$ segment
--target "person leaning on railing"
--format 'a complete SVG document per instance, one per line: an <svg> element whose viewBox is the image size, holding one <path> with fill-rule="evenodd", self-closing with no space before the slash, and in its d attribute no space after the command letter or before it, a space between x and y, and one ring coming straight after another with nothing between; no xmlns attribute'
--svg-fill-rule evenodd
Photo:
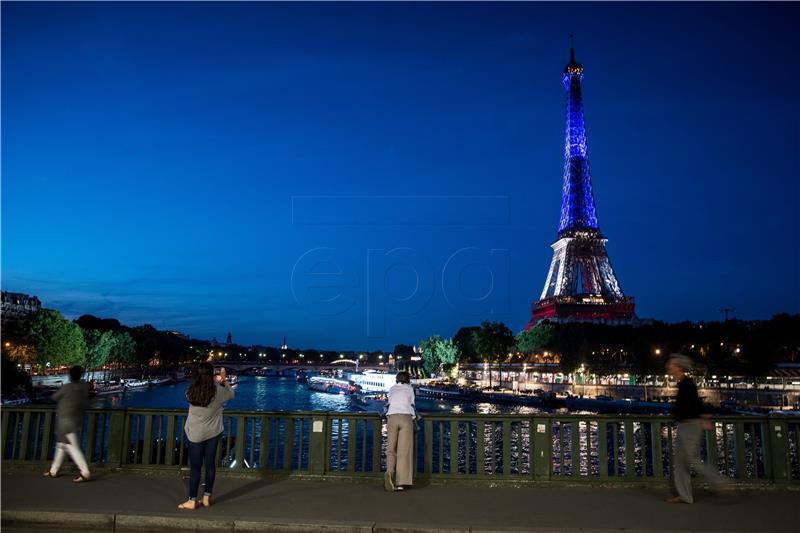
<svg viewBox="0 0 800 533"><path fill-rule="evenodd" d="M387 420L387 469L384 475L384 487L386 491L401 491L413 484L413 461L412 457L414 429L413 421L416 415L414 403L414 391L410 384L410 376L408 372L399 372L396 377L396 384L390 388L388 393Z"/></svg>
<svg viewBox="0 0 800 533"><path fill-rule="evenodd" d="M190 405L184 428L188 444L190 470L189 499L177 507L181 509L194 510L199 505L209 507L215 478L215 466L216 452L223 429L223 404L234 397L234 391L228 384L225 369L220 369L219 384L215 383L214 368L210 363L201 363L193 375L191 383L185 394ZM205 463L205 484L202 502L197 501L201 469Z"/></svg>

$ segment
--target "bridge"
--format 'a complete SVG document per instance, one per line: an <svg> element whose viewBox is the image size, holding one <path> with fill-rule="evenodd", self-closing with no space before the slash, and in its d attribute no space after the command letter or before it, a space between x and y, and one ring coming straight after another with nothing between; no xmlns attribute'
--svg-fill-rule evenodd
<svg viewBox="0 0 800 533"><path fill-rule="evenodd" d="M188 451L181 427L187 411L171 409L94 409L87 412L81 443L96 479L76 488L67 479L51 480L39 477L53 455L53 408L24 406L2 409L3 527L39 525L63 529L65 519L74 527L106 531L205 529L224 531L417 531L551 531L635 530L640 531L796 531L795 514L800 488L800 418L784 416L735 416L714 418L714 430L706 433L704 458L727 476L737 491L723 498L700 490L695 505L675 506L662 501L668 494L674 433L672 421L666 417L550 414L514 415L481 415L427 414L415 441L415 487L406 494L383 493L381 483L386 445L380 417L371 413L283 412L225 411L214 506L194 514L179 513L174 506L184 498Z"/></svg>
<svg viewBox="0 0 800 533"><path fill-rule="evenodd" d="M233 371L237 373L244 373L258 369L265 369L277 375L291 375L300 370L317 373L321 371L333 371L345 369L354 370L365 370L388 371L392 369L387 365L380 365L364 363L349 359L339 359L330 363L320 364L269 363L253 362L217 361L212 363L216 369L224 367L228 372Z"/></svg>

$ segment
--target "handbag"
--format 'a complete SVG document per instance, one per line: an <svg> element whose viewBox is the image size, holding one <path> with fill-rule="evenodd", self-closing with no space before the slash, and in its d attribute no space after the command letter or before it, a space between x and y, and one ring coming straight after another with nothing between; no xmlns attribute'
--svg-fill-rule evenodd
<svg viewBox="0 0 800 533"><path fill-rule="evenodd" d="M415 431L420 431L422 428L422 423L423 419L422 417L416 409L415 405L413 404L412 403L412 408L414 412L412 419L413 420L414 428Z"/></svg>

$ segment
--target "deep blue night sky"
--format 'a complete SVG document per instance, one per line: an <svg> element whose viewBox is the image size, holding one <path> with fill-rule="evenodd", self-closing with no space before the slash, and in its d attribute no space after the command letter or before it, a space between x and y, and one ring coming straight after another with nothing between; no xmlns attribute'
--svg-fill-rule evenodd
<svg viewBox="0 0 800 533"><path fill-rule="evenodd" d="M491 318L521 331L544 284L558 222L563 162L565 95L560 73L569 59L568 34L575 33L576 59L585 66L584 96L589 152L599 223L623 291L637 299L637 315L669 321L721 319L720 307L733 307L736 318L765 319L779 312L800 313L799 133L797 4L556 4L68 3L2 3L2 287L33 294L71 318L88 313L222 340L229 330L235 342L277 344L285 334L291 347L387 349Z"/></svg>

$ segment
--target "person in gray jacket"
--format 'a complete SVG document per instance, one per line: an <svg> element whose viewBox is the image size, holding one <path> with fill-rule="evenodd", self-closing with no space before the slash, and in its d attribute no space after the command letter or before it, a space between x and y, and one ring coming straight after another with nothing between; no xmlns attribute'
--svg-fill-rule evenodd
<svg viewBox="0 0 800 533"><path fill-rule="evenodd" d="M215 383L214 368L210 363L200 363L185 394L190 405L184 428L188 443L190 468L189 499L177 508L192 510L200 506L209 507L215 478L215 463L217 447L223 430L223 420L222 416L223 404L234 397L234 392L227 382L225 370L221 368L219 384ZM205 464L205 484L202 502L197 501L198 496L201 468Z"/></svg>
<svg viewBox="0 0 800 533"><path fill-rule="evenodd" d="M63 462L66 453L78 467L80 474L71 481L77 483L84 482L90 480L90 473L87 462L81 450L77 435L81 429L85 410L88 404L89 394L88 384L81 381L83 368L79 366L74 366L69 371L70 381L53 394L52 398L57 401L56 418L56 425L57 443L54 458L49 470L44 472L45 477L53 478L57 477L59 468Z"/></svg>

